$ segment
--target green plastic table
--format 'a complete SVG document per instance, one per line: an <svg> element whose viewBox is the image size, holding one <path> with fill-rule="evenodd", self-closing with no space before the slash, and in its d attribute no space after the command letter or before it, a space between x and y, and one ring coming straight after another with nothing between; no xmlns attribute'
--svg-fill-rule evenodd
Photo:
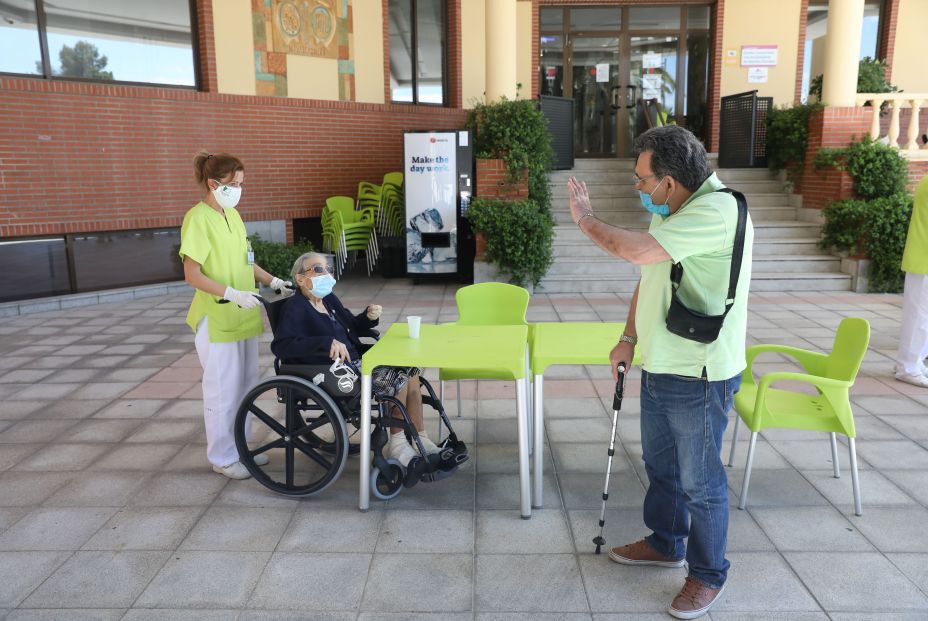
<svg viewBox="0 0 928 621"><path fill-rule="evenodd" d="M609 354L617 343L625 327L625 322L564 322L560 323L535 323L530 357L534 388L534 408L533 419L534 445L536 449L533 454L533 508L541 508L543 504L543 443L544 425L543 374L550 365L610 365ZM636 348L634 363L638 362L638 353Z"/></svg>
<svg viewBox="0 0 928 621"><path fill-rule="evenodd" d="M464 326L453 324L421 324L420 339L409 339L407 323L396 323L387 330L381 338L362 358L361 451L359 508L366 512L370 503L370 479L372 458L370 445L371 427L371 373L377 366L415 366L421 368L462 369L484 369L504 373L516 381L520 485L520 509L522 517L528 519L531 515L531 497L529 467L529 419L526 402L528 394L526 366L528 326Z"/></svg>

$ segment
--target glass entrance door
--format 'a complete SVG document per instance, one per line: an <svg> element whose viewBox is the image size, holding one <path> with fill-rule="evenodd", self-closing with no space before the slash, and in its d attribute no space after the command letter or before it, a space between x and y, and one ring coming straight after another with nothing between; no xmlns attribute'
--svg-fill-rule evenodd
<svg viewBox="0 0 928 621"><path fill-rule="evenodd" d="M678 36L630 36L627 85L624 104L620 141L623 153L630 153L636 137L651 127L676 122L676 106L678 91Z"/></svg>
<svg viewBox="0 0 928 621"><path fill-rule="evenodd" d="M540 94L566 97L574 100L574 140L576 157L628 157L631 153L636 136L651 127L669 124L682 124L704 140L706 135L706 105L708 86L709 7L705 5L669 6L624 6L617 2L615 6L583 7L542 7L541 12Z"/></svg>
<svg viewBox="0 0 928 621"><path fill-rule="evenodd" d="M571 91L574 101L574 133L575 155L591 157L614 157L616 153L616 129L617 109L614 96L619 86L619 40L615 37L579 37L571 37Z"/></svg>

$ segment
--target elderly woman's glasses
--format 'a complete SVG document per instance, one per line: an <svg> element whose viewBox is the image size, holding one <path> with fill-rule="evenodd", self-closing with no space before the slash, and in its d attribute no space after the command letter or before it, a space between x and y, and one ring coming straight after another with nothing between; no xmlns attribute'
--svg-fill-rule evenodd
<svg viewBox="0 0 928 621"><path fill-rule="evenodd" d="M316 274L332 274L333 270L332 266L328 265L318 264L310 267L303 271L299 274L304 274L308 272L312 272Z"/></svg>

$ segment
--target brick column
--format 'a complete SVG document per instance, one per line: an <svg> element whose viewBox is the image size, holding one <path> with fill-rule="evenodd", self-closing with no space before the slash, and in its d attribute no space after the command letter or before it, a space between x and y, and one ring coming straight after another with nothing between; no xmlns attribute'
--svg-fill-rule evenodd
<svg viewBox="0 0 928 621"><path fill-rule="evenodd" d="M523 171L522 177L516 183L510 180L505 163L502 159L476 159L476 183L475 194L478 198L487 199L512 200L510 201L524 200L528 198L528 186L527 171Z"/></svg>
<svg viewBox="0 0 928 621"><path fill-rule="evenodd" d="M854 197L852 178L847 172L831 169L815 170L814 159L820 148L843 148L867 135L874 110L870 107L828 107L810 114L808 142L801 184L804 208L822 209L831 201Z"/></svg>
<svg viewBox="0 0 928 621"><path fill-rule="evenodd" d="M709 91L706 106L707 106L708 124L707 133L708 151L717 153L719 145L721 82L721 74L723 58L723 27L725 7L725 0L719 0L710 8L710 26L712 30L712 48L710 58L710 66Z"/></svg>
<svg viewBox="0 0 928 621"><path fill-rule="evenodd" d="M197 22L196 26L197 30L198 60L199 64L200 82L199 87L202 92L218 92L218 84L216 58L213 24L213 0L196 0Z"/></svg>

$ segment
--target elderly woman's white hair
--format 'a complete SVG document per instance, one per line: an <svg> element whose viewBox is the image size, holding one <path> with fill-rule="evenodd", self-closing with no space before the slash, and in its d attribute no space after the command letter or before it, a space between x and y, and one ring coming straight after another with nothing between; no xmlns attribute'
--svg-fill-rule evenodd
<svg viewBox="0 0 928 621"><path fill-rule="evenodd" d="M315 258L322 258L324 262L328 265L330 255L317 252L309 252L303 254L295 260L290 272L290 278L292 282L295 282L295 276L301 273L305 270L306 262Z"/></svg>

